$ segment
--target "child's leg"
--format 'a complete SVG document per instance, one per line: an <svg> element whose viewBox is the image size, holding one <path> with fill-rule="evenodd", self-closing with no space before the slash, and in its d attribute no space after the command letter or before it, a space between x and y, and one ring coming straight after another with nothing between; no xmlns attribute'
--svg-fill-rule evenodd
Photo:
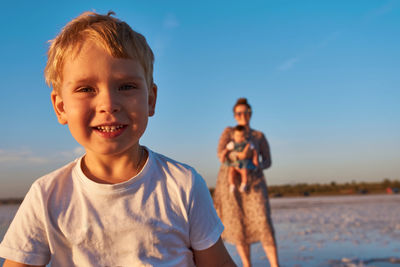
<svg viewBox="0 0 400 267"><path fill-rule="evenodd" d="M240 169L241 179L241 184L247 184L248 180L248 174L249 170L245 168L241 168L243 169Z"/></svg>
<svg viewBox="0 0 400 267"><path fill-rule="evenodd" d="M233 192L235 188L234 180L236 172L234 167L230 166L229 168L228 166L228 176L229 188L230 192Z"/></svg>
<svg viewBox="0 0 400 267"><path fill-rule="evenodd" d="M248 172L249 170L245 168L241 168L243 169L239 169L239 173L241 174L241 183L240 188L239 188L241 192L242 192L246 191L247 187L248 177Z"/></svg>

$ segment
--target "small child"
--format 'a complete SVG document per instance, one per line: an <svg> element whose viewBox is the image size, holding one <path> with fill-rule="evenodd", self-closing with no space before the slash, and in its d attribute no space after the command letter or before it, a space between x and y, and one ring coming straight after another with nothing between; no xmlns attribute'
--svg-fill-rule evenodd
<svg viewBox="0 0 400 267"><path fill-rule="evenodd" d="M234 179L237 173L241 176L241 184L239 188L239 192L245 192L247 188L248 176L249 170L255 170L258 166L258 155L252 143L246 140L245 127L238 124L233 130L232 141L228 143L225 149L222 153L222 158L229 167L228 174L229 183L230 187L230 192L234 193L235 187ZM226 159L227 158L227 154L233 151L239 154L244 153L246 156L248 149L252 156L248 158L238 159L238 155L236 156L236 160L232 162Z"/></svg>
<svg viewBox="0 0 400 267"><path fill-rule="evenodd" d="M51 43L45 74L47 83L53 88L51 98L59 123L67 124L72 135L85 149L86 154L63 167L35 181L24 199L0 246L0 257L7 258L3 266L44 266L50 262L54 266L195 266L235 266L220 238L223 227L216 213L205 181L193 168L168 158L140 145L139 141L146 129L148 118L154 115L158 87L153 83L153 54L144 37L130 28L127 24L111 16L112 12L102 15L87 11L71 21Z"/></svg>

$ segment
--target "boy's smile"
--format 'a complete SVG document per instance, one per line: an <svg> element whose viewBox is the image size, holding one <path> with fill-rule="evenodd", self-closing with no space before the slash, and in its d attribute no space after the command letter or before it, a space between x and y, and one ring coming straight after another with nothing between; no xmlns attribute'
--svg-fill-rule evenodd
<svg viewBox="0 0 400 267"><path fill-rule="evenodd" d="M116 137L121 134L126 127L126 125L100 125L102 126L93 127L93 130L99 132L97 133L105 138L111 138Z"/></svg>
<svg viewBox="0 0 400 267"><path fill-rule="evenodd" d="M52 93L52 101L60 123L68 125L72 135L86 150L87 156L101 156L111 155L115 156L130 155L135 155L139 148L139 140L146 128L149 116L154 115L157 89L155 85L148 89L145 73L139 61L133 59L115 58L99 45L87 39L75 54L66 58L63 70L62 82L59 91Z"/></svg>

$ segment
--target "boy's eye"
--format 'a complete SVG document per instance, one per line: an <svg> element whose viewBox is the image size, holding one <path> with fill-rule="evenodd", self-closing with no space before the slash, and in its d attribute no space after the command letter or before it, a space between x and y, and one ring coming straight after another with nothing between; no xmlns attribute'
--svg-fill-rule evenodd
<svg viewBox="0 0 400 267"><path fill-rule="evenodd" d="M138 88L134 85L130 84L126 84L121 86L120 85L119 90L120 90L122 91L135 89Z"/></svg>
<svg viewBox="0 0 400 267"><path fill-rule="evenodd" d="M93 92L94 90L93 88L89 87L81 87L76 90L78 92L83 92L81 93L88 92Z"/></svg>

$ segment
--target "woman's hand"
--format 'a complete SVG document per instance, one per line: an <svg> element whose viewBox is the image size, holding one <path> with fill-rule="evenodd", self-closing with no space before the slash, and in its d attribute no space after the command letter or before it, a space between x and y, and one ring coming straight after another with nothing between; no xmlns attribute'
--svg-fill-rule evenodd
<svg viewBox="0 0 400 267"><path fill-rule="evenodd" d="M219 159L221 163L224 163L226 161L228 154L229 150L228 149L224 149L221 154Z"/></svg>

